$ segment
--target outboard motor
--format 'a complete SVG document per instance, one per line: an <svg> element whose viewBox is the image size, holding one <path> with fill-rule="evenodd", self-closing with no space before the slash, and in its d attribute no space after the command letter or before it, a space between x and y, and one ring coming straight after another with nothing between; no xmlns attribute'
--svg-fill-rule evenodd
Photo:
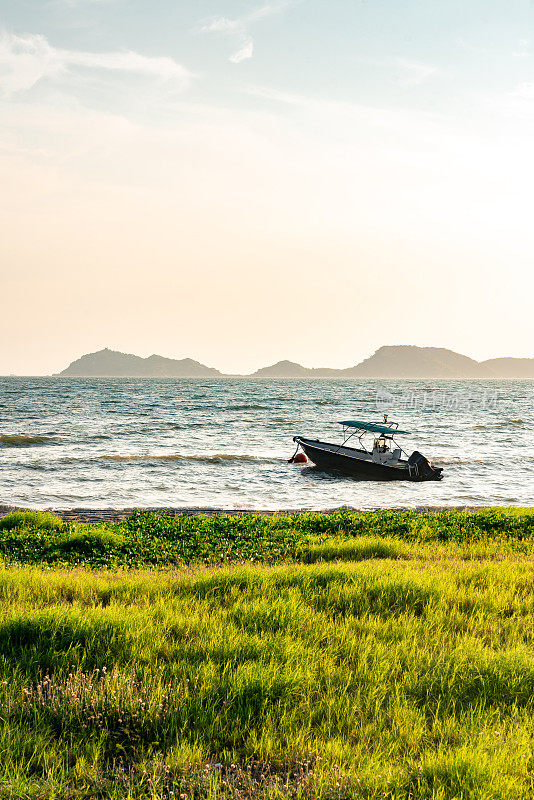
<svg viewBox="0 0 534 800"><path fill-rule="evenodd" d="M411 477L415 480L441 480L442 476L442 468L433 468L427 459L418 451L414 451L408 459L408 466Z"/></svg>

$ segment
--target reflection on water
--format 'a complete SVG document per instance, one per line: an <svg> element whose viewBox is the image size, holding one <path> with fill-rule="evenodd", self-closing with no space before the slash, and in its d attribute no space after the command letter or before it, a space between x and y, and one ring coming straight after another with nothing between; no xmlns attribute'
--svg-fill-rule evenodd
<svg viewBox="0 0 534 800"><path fill-rule="evenodd" d="M0 504L43 506L188 506L250 508L330 508L346 505L364 508L428 505L532 504L534 496L534 447L532 417L534 381L433 381L194 379L113 379L0 378ZM383 410L413 433L400 440L409 454L416 448L445 470L442 483L373 483L330 475L312 467L286 464L294 449L292 437L297 434L338 442L341 430L336 421L346 419L379 420Z"/></svg>

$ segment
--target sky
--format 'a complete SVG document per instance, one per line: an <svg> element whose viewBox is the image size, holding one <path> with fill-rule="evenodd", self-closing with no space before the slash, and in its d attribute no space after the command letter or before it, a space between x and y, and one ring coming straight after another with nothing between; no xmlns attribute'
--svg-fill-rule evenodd
<svg viewBox="0 0 534 800"><path fill-rule="evenodd" d="M387 343L448 347L480 360L498 356L534 357L534 3L523 0L142 0L0 0L0 374L50 374L82 355L106 347L145 356L191 357L229 373L245 373L285 358L310 366L349 367Z"/></svg>

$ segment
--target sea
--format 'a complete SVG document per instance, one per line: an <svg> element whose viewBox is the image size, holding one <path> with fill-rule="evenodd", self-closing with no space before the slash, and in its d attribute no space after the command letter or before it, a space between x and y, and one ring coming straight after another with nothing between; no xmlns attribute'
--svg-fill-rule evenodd
<svg viewBox="0 0 534 800"><path fill-rule="evenodd" d="M274 510L281 509L331 509L346 506L362 509L437 506L534 505L534 381L458 381L305 379L102 379L47 377L29 378L0 378L0 504L39 508L110 508L153 507ZM381 422L384 413L410 433L398 439L409 455L416 448L444 472L442 482L369 482L327 473L314 466L287 463L295 451L293 436L301 435L333 442L342 441L340 421L348 419Z"/></svg>

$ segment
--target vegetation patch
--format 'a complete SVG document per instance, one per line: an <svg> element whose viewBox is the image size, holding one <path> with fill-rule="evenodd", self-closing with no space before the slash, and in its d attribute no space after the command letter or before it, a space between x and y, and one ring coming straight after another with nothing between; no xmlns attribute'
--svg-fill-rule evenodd
<svg viewBox="0 0 534 800"><path fill-rule="evenodd" d="M443 800L527 800L533 794L534 704L534 593L532 589L531 513L497 511L497 521L509 519L511 528L487 531L487 512L456 514L456 528L442 515L401 513L396 530L392 516L339 514L335 517L222 519L139 516L115 526L68 526L46 530L29 523L1 532L6 564L0 571L0 798L108 798L112 800L294 798L320 800L433 798ZM254 542L252 520L256 520L259 542Z"/></svg>
<svg viewBox="0 0 534 800"><path fill-rule="evenodd" d="M412 511L357 513L342 510L333 514L310 513L293 515L264 516L255 514L235 516L200 516L139 512L120 523L84 525L63 523L58 516L41 512L13 512L0 519L0 556L7 563L23 565L67 565L99 568L166 568L193 564L218 565L242 563L276 564L287 560L308 563L378 559L405 559L415 557L427 546L436 546L435 555L441 554L438 544L458 547L462 558L480 558L492 551L495 556L504 551L530 554L534 545L534 514L532 509L483 509L478 511L431 513Z"/></svg>
<svg viewBox="0 0 534 800"><path fill-rule="evenodd" d="M44 531L59 531L64 528L64 524L59 516L48 512L43 512L35 510L29 510L25 511L14 511L7 514L0 518L0 531L22 530L27 531L37 530Z"/></svg>

